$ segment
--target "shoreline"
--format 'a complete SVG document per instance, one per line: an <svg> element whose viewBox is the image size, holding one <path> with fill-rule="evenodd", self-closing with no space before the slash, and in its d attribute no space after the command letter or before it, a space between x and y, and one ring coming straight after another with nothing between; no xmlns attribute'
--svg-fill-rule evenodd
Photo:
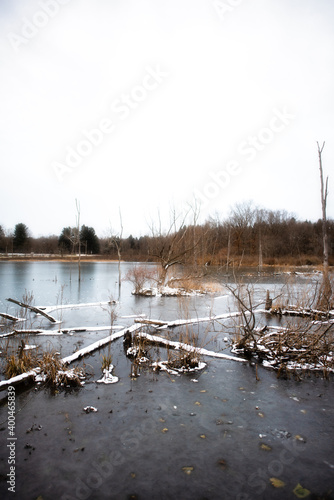
<svg viewBox="0 0 334 500"><path fill-rule="evenodd" d="M77 255L73 256L65 256L48 254L42 255L35 254L33 255L14 255L0 255L0 262L53 262L61 262L78 263L79 259ZM105 256L91 255L92 256L86 255L80 257L81 262L118 262L118 260L116 259L109 258ZM121 262L125 262L123 259Z"/></svg>
<svg viewBox="0 0 334 500"><path fill-rule="evenodd" d="M42 254L32 254L34 255L26 254L0 254L0 263L3 262L60 262L78 264L79 259L78 255ZM308 269L321 270L323 265L318 263L310 264L303 264L289 263L283 260L282 262L268 263L263 263L261 271L259 271L259 266L253 262L246 262L237 266L240 270L246 268L257 269L260 273L266 270L275 268L302 269ZM119 263L118 259L112 258L108 258L108 256L95 254L93 255L81 255L80 260L83 263L91 262L92 263ZM138 262L143 264L154 263L153 261L121 259L120 263L133 262ZM330 264L329 268L332 272L334 266ZM218 266L212 265L213 268Z"/></svg>

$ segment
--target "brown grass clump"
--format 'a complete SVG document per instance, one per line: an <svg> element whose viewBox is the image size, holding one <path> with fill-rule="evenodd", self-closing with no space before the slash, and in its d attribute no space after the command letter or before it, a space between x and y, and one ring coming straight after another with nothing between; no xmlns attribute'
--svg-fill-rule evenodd
<svg viewBox="0 0 334 500"><path fill-rule="evenodd" d="M11 378L31 370L36 367L36 356L33 356L30 352L26 353L23 351L18 355L12 354L7 358L5 368L5 375L7 379Z"/></svg>
<svg viewBox="0 0 334 500"><path fill-rule="evenodd" d="M39 373L39 377L47 384L54 387L59 386L80 386L84 377L84 372L81 368L77 367L70 369L65 366L59 358L58 353L52 352L43 352L41 357L38 357L36 353L27 352L26 354L21 348L17 354L12 354L7 357L5 368L5 375L7 379L9 379L27 372L31 370L35 370Z"/></svg>
<svg viewBox="0 0 334 500"><path fill-rule="evenodd" d="M84 377L84 373L81 368L77 367L70 369L66 367L59 358L58 353L52 352L44 352L41 359L39 360L38 365L41 371L41 374L45 383L51 386L81 386L83 382L81 382Z"/></svg>
<svg viewBox="0 0 334 500"><path fill-rule="evenodd" d="M102 363L101 367L102 371L105 370L109 370L109 368L112 363L112 358L111 354L107 354L102 356Z"/></svg>

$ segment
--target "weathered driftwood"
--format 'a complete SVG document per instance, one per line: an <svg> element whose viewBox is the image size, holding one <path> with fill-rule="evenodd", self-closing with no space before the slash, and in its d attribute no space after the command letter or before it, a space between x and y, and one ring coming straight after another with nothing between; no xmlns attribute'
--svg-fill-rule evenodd
<svg viewBox="0 0 334 500"><path fill-rule="evenodd" d="M44 312L43 310L33 306L26 304L23 303L14 299L8 298L6 300L16 304L20 306L21 307L31 310L31 311L41 315L48 319L49 321L53 323L57 323L57 320L53 317Z"/></svg>

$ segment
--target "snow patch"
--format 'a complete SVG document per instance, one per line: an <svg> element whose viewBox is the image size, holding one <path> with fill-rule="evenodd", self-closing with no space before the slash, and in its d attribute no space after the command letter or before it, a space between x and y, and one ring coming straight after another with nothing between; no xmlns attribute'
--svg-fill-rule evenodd
<svg viewBox="0 0 334 500"><path fill-rule="evenodd" d="M103 376L101 379L97 380L97 383L112 384L117 383L119 379L118 377L112 375L112 373L111 373L114 367L111 363L108 368L103 370L104 375Z"/></svg>

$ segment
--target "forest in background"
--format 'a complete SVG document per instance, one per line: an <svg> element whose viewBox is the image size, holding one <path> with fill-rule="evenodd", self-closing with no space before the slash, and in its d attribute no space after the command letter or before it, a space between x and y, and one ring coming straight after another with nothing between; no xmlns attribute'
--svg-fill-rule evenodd
<svg viewBox="0 0 334 500"><path fill-rule="evenodd" d="M23 223L18 223L13 231L7 231L0 224L0 253L10 257L14 254L34 255L43 254L50 257L76 255L80 252L81 256L94 256L101 259L120 259L130 261L158 261L172 255L174 260L181 264L216 265L222 266L231 264L244 265L320 265L323 258L322 219L315 222L297 220L294 216L283 210L271 210L255 208L251 202L235 204L226 219L221 219L218 215L201 224L197 222L199 214L195 209L191 209L185 214L171 213L169 228L162 229L159 220L158 225L152 224L146 235L138 237L132 236L122 237L123 229L118 233L110 232L110 236L99 238L93 227L82 225L78 227L64 227L60 235L55 235L35 238L31 236L29 228ZM329 248L329 263L334 266L334 220L328 219L327 229Z"/></svg>

